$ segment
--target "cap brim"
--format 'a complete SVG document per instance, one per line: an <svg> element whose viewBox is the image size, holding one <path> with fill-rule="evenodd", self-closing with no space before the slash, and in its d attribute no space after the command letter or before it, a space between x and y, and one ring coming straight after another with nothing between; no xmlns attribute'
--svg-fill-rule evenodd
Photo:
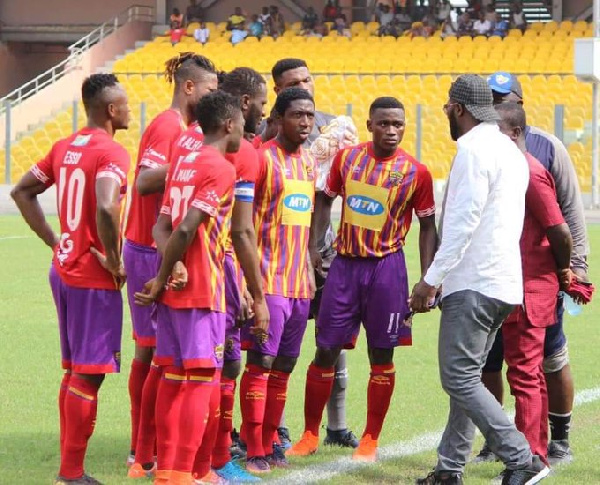
<svg viewBox="0 0 600 485"><path fill-rule="evenodd" d="M503 88L500 87L492 84L491 86L490 84L490 88L493 92L504 95L509 94L511 91L511 89Z"/></svg>
<svg viewBox="0 0 600 485"><path fill-rule="evenodd" d="M501 118L493 106L464 105L465 107L473 116L477 120L483 122L491 122L500 121Z"/></svg>

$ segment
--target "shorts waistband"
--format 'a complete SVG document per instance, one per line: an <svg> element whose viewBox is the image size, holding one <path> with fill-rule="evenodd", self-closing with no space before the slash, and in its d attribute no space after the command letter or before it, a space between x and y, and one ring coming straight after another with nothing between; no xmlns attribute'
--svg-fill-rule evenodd
<svg viewBox="0 0 600 485"><path fill-rule="evenodd" d="M125 239L125 244L126 244L137 250L141 252L152 253L156 254L157 250L155 247L151 247L144 245L139 244L128 239Z"/></svg>

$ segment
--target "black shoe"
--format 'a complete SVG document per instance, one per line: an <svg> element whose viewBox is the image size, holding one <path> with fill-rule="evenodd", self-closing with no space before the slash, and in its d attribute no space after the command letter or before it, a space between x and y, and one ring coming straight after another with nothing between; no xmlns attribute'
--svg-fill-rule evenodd
<svg viewBox="0 0 600 485"><path fill-rule="evenodd" d="M553 440L549 442L548 449L548 460L551 466L555 466L560 465L567 464L573 461L573 454L569 444L568 440Z"/></svg>
<svg viewBox="0 0 600 485"><path fill-rule="evenodd" d="M346 448L357 448L359 445L359 441L352 431L348 430L348 429L333 431L327 428L327 435L324 441L324 445L345 447Z"/></svg>
<svg viewBox="0 0 600 485"><path fill-rule="evenodd" d="M533 455L532 463L528 468L513 470L506 469L503 476L502 485L532 485L539 482L548 476L550 472L550 468L541 460L539 456Z"/></svg>
<svg viewBox="0 0 600 485"><path fill-rule="evenodd" d="M102 483L94 478L88 475L84 474L83 476L77 479L67 479L60 476L56 477L55 482L54 480L54 485L102 485Z"/></svg>
<svg viewBox="0 0 600 485"><path fill-rule="evenodd" d="M289 468L289 463L285 455L285 450L283 446L275 443L273 445L273 452L271 455L267 455L266 459L269 464L271 468Z"/></svg>
<svg viewBox="0 0 600 485"><path fill-rule="evenodd" d="M235 458L239 460L245 459L247 455L247 451L246 444L240 439L240 435L235 428L231 433L232 444L230 447L230 452L232 459Z"/></svg>
<svg viewBox="0 0 600 485"><path fill-rule="evenodd" d="M284 450L290 449L292 445L288 428L284 427L279 427L277 430L278 435L281 445L282 446Z"/></svg>
<svg viewBox="0 0 600 485"><path fill-rule="evenodd" d="M445 472L443 471L437 472L434 470L428 474L425 478L417 479L415 483L418 485L463 485L462 474L457 472Z"/></svg>
<svg viewBox="0 0 600 485"><path fill-rule="evenodd" d="M484 445L480 451L478 455L473 458L472 463L477 463L494 462L499 460L486 443Z"/></svg>

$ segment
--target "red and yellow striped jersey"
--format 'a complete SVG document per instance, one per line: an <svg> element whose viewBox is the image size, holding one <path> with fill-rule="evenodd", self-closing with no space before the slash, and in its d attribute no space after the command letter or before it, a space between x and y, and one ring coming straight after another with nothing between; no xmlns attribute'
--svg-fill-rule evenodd
<svg viewBox="0 0 600 485"><path fill-rule="evenodd" d="M337 237L334 246L339 254L357 257L382 257L401 249L412 220L413 208L419 218L435 215L435 207L432 178L427 168L399 147L393 156L383 159L376 159L371 142L340 150L334 159L324 192L333 197L341 195L343 200L342 215Z"/></svg>
<svg viewBox="0 0 600 485"><path fill-rule="evenodd" d="M175 291L168 289L162 294L161 301L172 308L189 308L208 309L219 312L225 312L224 270L225 242L228 234L234 195L235 169L214 147L205 145L178 161L167 185L161 213L171 217L173 230L177 227L184 218L189 208L199 209L206 215L184 256L183 262L188 271L189 281L183 290Z"/></svg>
<svg viewBox="0 0 600 485"><path fill-rule="evenodd" d="M255 187L254 210L254 218L261 269L267 294L295 298L309 298L309 289L307 267L308 245L315 190L315 162L311 155L301 147L296 153L288 153L275 139L263 144L259 152L259 172Z"/></svg>

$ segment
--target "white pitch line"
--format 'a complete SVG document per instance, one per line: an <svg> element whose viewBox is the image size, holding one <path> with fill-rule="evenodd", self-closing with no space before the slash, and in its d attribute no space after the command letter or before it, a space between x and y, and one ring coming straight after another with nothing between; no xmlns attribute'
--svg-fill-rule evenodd
<svg viewBox="0 0 600 485"><path fill-rule="evenodd" d="M347 456L330 462L322 463L294 471L280 478L266 482L272 484L289 485L315 483L368 466L373 466L373 464L353 461ZM381 447L378 452L378 461L384 461L419 454L436 448L444 429L438 431L426 433L407 441L403 441ZM575 406L579 406L600 400L600 387L579 391L575 397ZM510 413L512 419L514 413Z"/></svg>
<svg viewBox="0 0 600 485"><path fill-rule="evenodd" d="M32 236L1 236L0 239L0 241L5 240L9 240L24 239L28 239L34 237Z"/></svg>

